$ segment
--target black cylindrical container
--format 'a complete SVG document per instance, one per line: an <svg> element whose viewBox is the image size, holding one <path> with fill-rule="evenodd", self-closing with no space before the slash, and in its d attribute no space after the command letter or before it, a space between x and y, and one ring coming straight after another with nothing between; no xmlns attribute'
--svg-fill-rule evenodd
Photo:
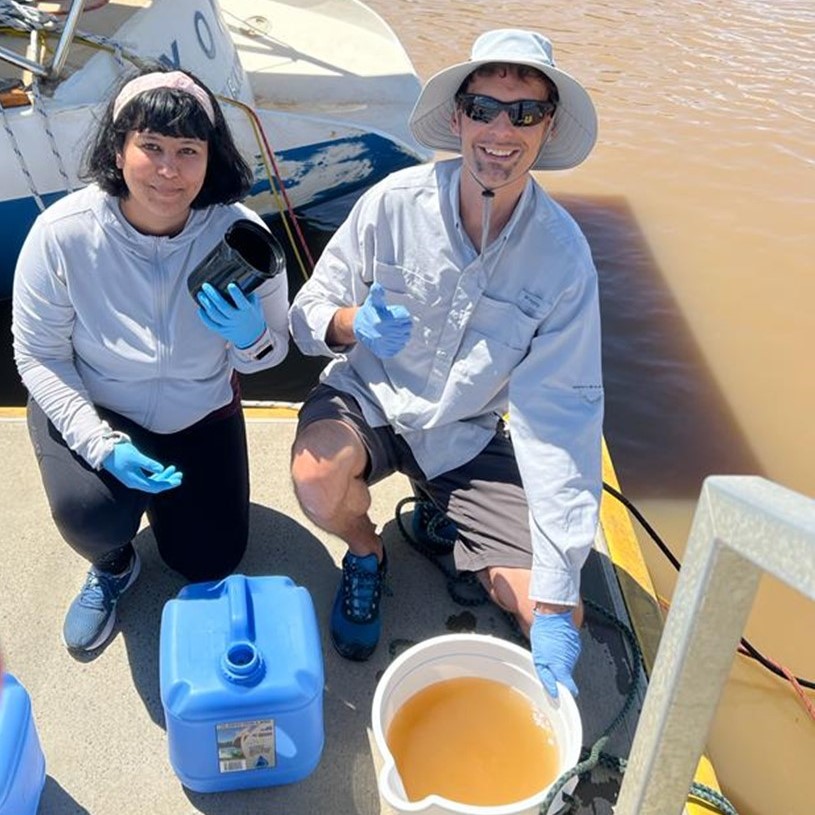
<svg viewBox="0 0 815 815"><path fill-rule="evenodd" d="M274 277L285 269L285 255L278 242L269 231L250 219L239 219L228 228L223 238L194 269L188 279L188 288L194 300L203 284L209 282L226 300L231 301L226 289L229 282L235 282L244 294L248 294L266 280Z"/></svg>

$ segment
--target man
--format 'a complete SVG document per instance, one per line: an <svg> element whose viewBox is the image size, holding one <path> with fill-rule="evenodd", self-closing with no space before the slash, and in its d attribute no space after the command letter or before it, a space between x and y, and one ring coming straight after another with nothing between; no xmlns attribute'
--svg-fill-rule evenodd
<svg viewBox="0 0 815 815"><path fill-rule="evenodd" d="M332 356L320 383L302 407L292 457L292 475L297 496L308 518L349 545L330 623L333 644L344 657L366 660L379 641L381 585L388 565L385 552L370 516L369 485L396 471L404 473L457 526L456 568L475 572L495 603L512 613L530 640L539 678L554 697L559 682L576 694L572 673L580 651L580 570L594 541L600 492L603 399L597 279L588 244L573 219L530 177L531 170L572 168L589 155L596 138L596 115L590 97L578 82L554 65L550 40L536 33L507 29L486 32L475 42L470 61L439 71L425 86L409 119L413 135L429 148L460 153L462 157L397 172L365 193L332 239L289 311L292 335L304 354ZM502 420L508 411L511 439Z"/></svg>

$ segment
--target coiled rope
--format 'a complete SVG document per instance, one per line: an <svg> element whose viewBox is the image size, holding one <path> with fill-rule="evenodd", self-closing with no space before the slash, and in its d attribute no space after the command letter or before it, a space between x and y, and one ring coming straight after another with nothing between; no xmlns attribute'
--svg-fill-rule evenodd
<svg viewBox="0 0 815 815"><path fill-rule="evenodd" d="M27 33L33 30L38 31L57 27L59 22L56 17L35 7L36 0L0 0L0 28L8 28Z"/></svg>

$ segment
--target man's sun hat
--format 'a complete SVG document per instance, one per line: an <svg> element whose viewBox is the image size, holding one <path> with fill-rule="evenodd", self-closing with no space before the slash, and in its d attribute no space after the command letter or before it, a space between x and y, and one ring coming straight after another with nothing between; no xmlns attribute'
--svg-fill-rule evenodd
<svg viewBox="0 0 815 815"><path fill-rule="evenodd" d="M552 80L558 88L559 99L554 121L555 130L542 148L532 169L537 170L568 169L581 163L591 152L597 137L597 115L589 94L580 83L567 73L555 66L550 40L539 33L515 29L498 29L481 34L473 45L470 59L442 70L430 78L422 90L409 119L410 130L420 143L432 149L453 152L461 152L460 137L451 130L455 94L467 76L482 65L497 62L530 66L539 70Z"/></svg>

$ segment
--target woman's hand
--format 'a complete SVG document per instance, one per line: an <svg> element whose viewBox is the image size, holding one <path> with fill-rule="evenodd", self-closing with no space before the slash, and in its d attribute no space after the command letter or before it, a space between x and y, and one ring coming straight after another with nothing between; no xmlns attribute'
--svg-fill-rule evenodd
<svg viewBox="0 0 815 815"><path fill-rule="evenodd" d="M165 467L158 462L142 454L131 442L122 441L115 444L112 451L102 462L102 468L111 474L127 487L154 494L169 490L181 485L183 476L173 465Z"/></svg>
<svg viewBox="0 0 815 815"><path fill-rule="evenodd" d="M253 292L247 297L236 283L230 283L226 288L234 304L230 303L209 283L205 283L197 296L199 307L198 314L205 326L219 334L236 348L241 349L249 348L259 340L267 328L259 298Z"/></svg>

